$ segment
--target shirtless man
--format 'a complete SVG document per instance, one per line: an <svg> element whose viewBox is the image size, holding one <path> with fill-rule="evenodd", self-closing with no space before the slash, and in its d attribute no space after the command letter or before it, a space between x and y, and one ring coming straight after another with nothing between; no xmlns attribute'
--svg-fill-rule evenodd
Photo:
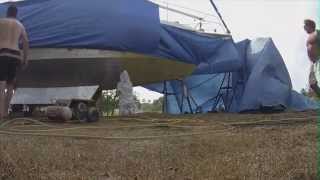
<svg viewBox="0 0 320 180"><path fill-rule="evenodd" d="M311 74L310 72L309 82L311 89L313 89L316 94L319 95L320 95L320 88L318 87L318 83L316 78L318 73L320 73L318 68L319 64L320 54L320 33L317 29L316 31L316 25L314 21L308 19L304 21L304 28L305 30L309 35L307 42L307 49L308 55L310 60L313 64L311 68Z"/></svg>
<svg viewBox="0 0 320 180"><path fill-rule="evenodd" d="M320 41L319 43L320 37L318 37L318 33L319 33L316 29L316 25L314 21L306 19L304 23L305 23L304 29L309 35L307 42L307 45L308 55L311 61L314 63L317 61L320 55L319 53L320 48L319 50Z"/></svg>
<svg viewBox="0 0 320 180"><path fill-rule="evenodd" d="M29 46L27 34L23 25L16 19L18 11L16 6L12 5L7 8L7 18L0 18L0 120L8 115L8 107L12 97L15 83L15 78L17 70L19 66L26 67L28 64L27 58L28 54ZM19 48L19 42L22 41L23 52L21 52Z"/></svg>

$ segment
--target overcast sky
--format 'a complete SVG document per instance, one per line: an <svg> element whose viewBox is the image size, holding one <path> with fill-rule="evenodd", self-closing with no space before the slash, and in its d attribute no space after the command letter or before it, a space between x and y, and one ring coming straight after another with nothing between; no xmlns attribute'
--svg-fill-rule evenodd
<svg viewBox="0 0 320 180"><path fill-rule="evenodd" d="M251 39L259 37L272 37L284 59L292 79L294 89L299 90L307 87L307 80L310 63L307 57L305 45L306 35L303 30L303 20L306 18L317 19L317 7L320 6L316 0L214 0L231 31L236 42L247 38ZM212 13L213 10L208 0L164 0L170 3L175 4L208 13ZM137 94L144 95L152 99L158 97L158 95L147 93L139 89ZM170 15L169 20L175 18L175 15ZM4 2L4 0L0 0L0 2Z"/></svg>

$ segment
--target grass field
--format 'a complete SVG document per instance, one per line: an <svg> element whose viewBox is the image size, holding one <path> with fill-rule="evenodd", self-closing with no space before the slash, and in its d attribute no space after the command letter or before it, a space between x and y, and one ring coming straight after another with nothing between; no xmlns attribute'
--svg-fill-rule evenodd
<svg viewBox="0 0 320 180"><path fill-rule="evenodd" d="M109 118L93 124L80 124L72 123L58 124L50 123L39 125L25 121L17 121L0 128L0 180L15 179L21 180L36 179L85 179L108 180L128 179L137 180L207 180L211 179L246 180L317 180L317 129L316 112L304 112L302 113L287 113L263 115L259 114L215 114L199 115L169 116L157 114L144 114L133 117L119 117Z"/></svg>

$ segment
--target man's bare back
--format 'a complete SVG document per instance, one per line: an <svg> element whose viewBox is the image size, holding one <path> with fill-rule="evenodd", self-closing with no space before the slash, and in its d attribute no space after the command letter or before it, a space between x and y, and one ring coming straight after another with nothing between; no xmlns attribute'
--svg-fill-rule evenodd
<svg viewBox="0 0 320 180"><path fill-rule="evenodd" d="M7 49L16 51L20 52L19 43L21 39L23 44L24 43L28 43L27 34L23 25L17 20L13 18L1 18L0 21L0 40L1 38L0 45L0 55L3 55L3 53L6 55L17 58L24 61L25 63L27 53L25 49L26 48L23 48L24 50L21 56L10 53L9 52L1 52L2 49Z"/></svg>
<svg viewBox="0 0 320 180"><path fill-rule="evenodd" d="M22 66L23 68L27 67L28 63L28 58L27 60L29 46L27 34L23 25L16 19L18 12L17 6L10 5L7 10L7 18L0 18L0 120L8 115L8 108L12 97L15 85L16 77L18 69ZM22 47L23 51L21 53L19 46L22 40Z"/></svg>

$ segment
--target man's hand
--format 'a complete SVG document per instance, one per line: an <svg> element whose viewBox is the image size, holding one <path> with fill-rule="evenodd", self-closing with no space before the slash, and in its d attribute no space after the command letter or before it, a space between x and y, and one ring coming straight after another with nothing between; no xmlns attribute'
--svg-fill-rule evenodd
<svg viewBox="0 0 320 180"><path fill-rule="evenodd" d="M22 57L23 61L22 66L22 70L25 70L27 68L28 64L28 56L29 46L29 42L27 34L23 26L22 31L23 29L22 35L23 51L23 55Z"/></svg>
<svg viewBox="0 0 320 180"><path fill-rule="evenodd" d="M316 96L320 96L320 89L318 85L318 83L316 79L313 70L310 74L309 79L310 88L318 95Z"/></svg>
<svg viewBox="0 0 320 180"><path fill-rule="evenodd" d="M21 68L22 66L22 70L25 70L28 66L28 61L25 61L23 62Z"/></svg>
<svg viewBox="0 0 320 180"><path fill-rule="evenodd" d="M314 91L318 86L317 81L314 81L310 82L310 86Z"/></svg>
<svg viewBox="0 0 320 180"><path fill-rule="evenodd" d="M313 69L314 66L312 65L309 77L309 84L312 89L315 89L318 85L318 83L316 79L314 70Z"/></svg>

